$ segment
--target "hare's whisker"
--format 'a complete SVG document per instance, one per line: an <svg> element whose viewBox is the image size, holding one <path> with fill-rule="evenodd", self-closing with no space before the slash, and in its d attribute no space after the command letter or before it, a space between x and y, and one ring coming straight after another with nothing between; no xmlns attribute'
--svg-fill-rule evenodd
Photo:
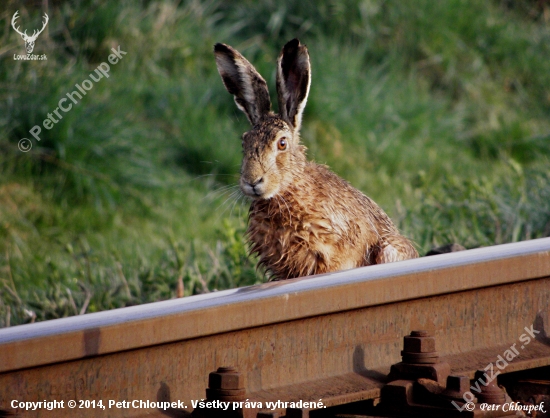
<svg viewBox="0 0 550 418"><path fill-rule="evenodd" d="M239 193L239 191L233 191L224 202L217 207L216 210L220 212L216 218L216 222L217 221L227 212L232 201L236 200L237 197Z"/></svg>
<svg viewBox="0 0 550 418"><path fill-rule="evenodd" d="M203 200L208 199L213 197L222 196L224 195L233 189L239 188L239 186L237 185L227 185L211 191L205 195L202 199Z"/></svg>
<svg viewBox="0 0 550 418"><path fill-rule="evenodd" d="M234 201L233 199L233 203L231 207L230 214L229 216L232 217L233 213L233 211L240 198L240 190L237 195L236 194Z"/></svg>

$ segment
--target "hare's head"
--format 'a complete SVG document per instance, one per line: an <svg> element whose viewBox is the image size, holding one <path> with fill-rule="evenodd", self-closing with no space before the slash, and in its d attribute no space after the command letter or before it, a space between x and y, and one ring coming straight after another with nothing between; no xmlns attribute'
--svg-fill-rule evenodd
<svg viewBox="0 0 550 418"><path fill-rule="evenodd" d="M284 46L277 62L277 87L279 114L271 113L271 103L266 82L249 62L236 50L226 44L216 44L214 48L218 70L226 88L234 97L236 104L247 116L253 128L242 135L243 157L240 184L242 191L248 196L258 199L268 199L283 191L297 179L305 164L305 148L300 144L299 135L303 111L306 103L310 84L310 64L307 48L295 38Z"/></svg>

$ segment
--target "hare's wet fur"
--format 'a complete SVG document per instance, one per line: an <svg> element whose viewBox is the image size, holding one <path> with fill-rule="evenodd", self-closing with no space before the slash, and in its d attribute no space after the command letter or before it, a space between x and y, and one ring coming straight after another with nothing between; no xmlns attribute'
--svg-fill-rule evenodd
<svg viewBox="0 0 550 418"><path fill-rule="evenodd" d="M251 244L251 252L259 255L259 262L275 280L292 278L414 258L419 255L409 240L401 235L383 210L372 200L322 165L307 161L304 146L300 144L299 131L311 81L310 63L307 48L295 38L284 46L277 63L277 87L279 114L273 114L266 82L249 62L236 50L225 44L215 44L216 63L225 86L234 97L237 105L248 117L253 129L242 135L243 157L240 182L242 192L253 199L249 214L248 238Z"/></svg>

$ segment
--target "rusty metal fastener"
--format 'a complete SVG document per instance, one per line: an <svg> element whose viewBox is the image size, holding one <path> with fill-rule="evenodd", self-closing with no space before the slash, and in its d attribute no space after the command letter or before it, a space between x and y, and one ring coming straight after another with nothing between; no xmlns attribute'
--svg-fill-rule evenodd
<svg viewBox="0 0 550 418"><path fill-rule="evenodd" d="M417 353L419 354L402 352L402 356L403 362L411 364L434 364L439 361L439 357L438 353Z"/></svg>
<svg viewBox="0 0 550 418"><path fill-rule="evenodd" d="M208 384L209 388L214 389L224 389L235 390L244 388L244 380L242 374L238 372L235 368L231 367L219 367L216 372L211 372L209 375L209 380Z"/></svg>
<svg viewBox="0 0 550 418"><path fill-rule="evenodd" d="M439 360L439 356L435 349L435 337L425 330L418 331L412 331L410 335L404 337L404 342L403 351L401 351L402 358L404 363L415 364L436 364Z"/></svg>
<svg viewBox="0 0 550 418"><path fill-rule="evenodd" d="M478 370L475 374L475 382L478 382L481 392L477 395L479 403L496 404L504 404L506 401L506 396L503 390L498 387L494 380L489 382L485 370Z"/></svg>
<svg viewBox="0 0 550 418"><path fill-rule="evenodd" d="M454 399L463 400L463 394L470 390L470 379L466 376L451 375L447 377L446 388L441 394L443 396L450 399Z"/></svg>
<svg viewBox="0 0 550 418"><path fill-rule="evenodd" d="M237 401L241 401L245 399L246 391L242 374L232 367L219 367L216 371L209 374L209 386L206 390L206 395L208 400Z"/></svg>
<svg viewBox="0 0 550 418"><path fill-rule="evenodd" d="M401 353L402 357L402 362L392 365L388 377L390 381L401 380L416 380L422 378L426 378L436 381L439 385L444 385L450 373L450 365L446 362L443 363L439 362L439 356L435 349L435 338L427 331L412 331L410 335L404 337L404 348Z"/></svg>
<svg viewBox="0 0 550 418"><path fill-rule="evenodd" d="M404 337L404 347L403 351L410 353L428 353L435 352L435 337L427 331L412 331L410 335Z"/></svg>

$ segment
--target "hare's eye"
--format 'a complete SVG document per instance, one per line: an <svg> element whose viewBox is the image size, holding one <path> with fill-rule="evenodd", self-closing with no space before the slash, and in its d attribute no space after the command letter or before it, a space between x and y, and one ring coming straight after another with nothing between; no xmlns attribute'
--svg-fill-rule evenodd
<svg viewBox="0 0 550 418"><path fill-rule="evenodd" d="M286 137L283 137L279 139L278 144L278 149L281 150L285 150L287 147L287 141Z"/></svg>

